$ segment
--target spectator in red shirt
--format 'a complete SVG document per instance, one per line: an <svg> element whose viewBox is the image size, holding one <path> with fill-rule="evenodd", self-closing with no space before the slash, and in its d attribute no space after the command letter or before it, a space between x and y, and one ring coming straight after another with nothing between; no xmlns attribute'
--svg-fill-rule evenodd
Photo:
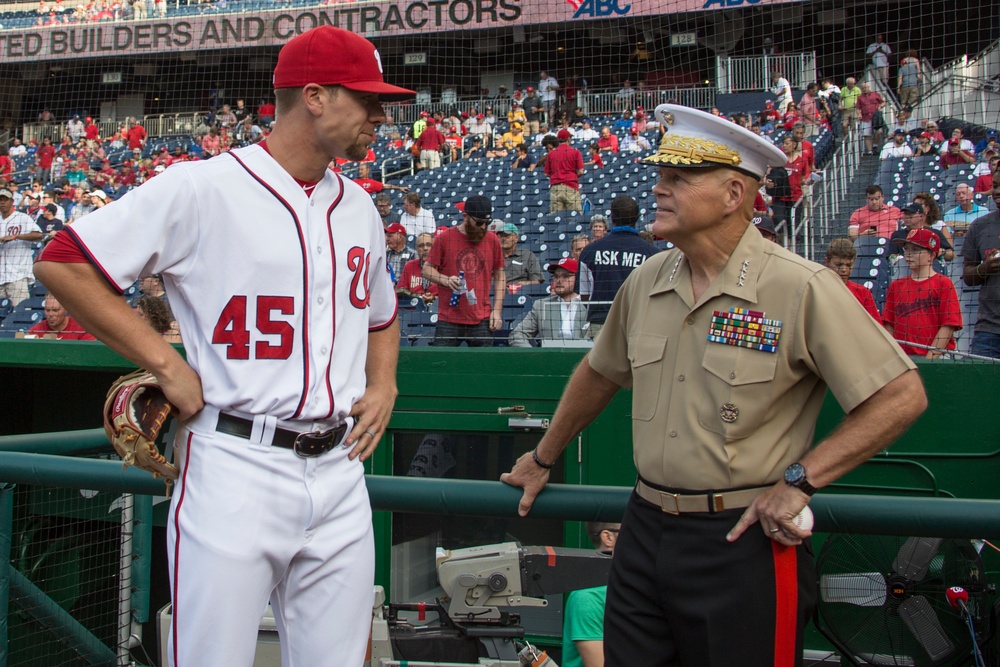
<svg viewBox="0 0 1000 667"><path fill-rule="evenodd" d="M619 153L619 144L618 137L611 132L611 128L608 126L603 126L601 130L601 134L597 142L600 150L615 153Z"/></svg>
<svg viewBox="0 0 1000 667"><path fill-rule="evenodd" d="M936 359L946 350L955 350L954 332L962 328L961 311L955 287L950 279L934 271L933 263L939 252L939 238L932 228L912 229L905 239L900 239L906 263L911 275L894 281L889 287L883 314L884 326L892 334L907 354ZM915 345L928 346L930 350Z"/></svg>
<svg viewBox="0 0 1000 667"><path fill-rule="evenodd" d="M52 166L56 153L55 147L52 144L52 139L47 136L43 138L42 143L38 148L35 155L35 159L38 170L37 178L45 184L50 180Z"/></svg>
<svg viewBox="0 0 1000 667"><path fill-rule="evenodd" d="M421 233L416 240L417 258L409 260L403 267L402 274L396 284L396 291L400 294L420 297L426 303L432 303L438 296L438 285L432 283L424 277L422 268L428 257L434 241L434 235L429 233Z"/></svg>
<svg viewBox="0 0 1000 667"><path fill-rule="evenodd" d="M849 280L856 259L857 251L850 238L836 238L831 241L827 249L825 264L839 276L846 286L866 310L877 322L881 323L882 319L870 290L862 285Z"/></svg>
<svg viewBox="0 0 1000 667"><path fill-rule="evenodd" d="M269 98L262 98L259 106L257 110L258 122L261 126L268 124L273 121L275 114L275 107Z"/></svg>
<svg viewBox="0 0 1000 667"><path fill-rule="evenodd" d="M812 143L805 138L806 132L805 124L801 122L796 122L792 128L792 136L799 144L799 149L805 162L807 168L803 176L803 180L808 179L815 167L815 151Z"/></svg>
<svg viewBox="0 0 1000 667"><path fill-rule="evenodd" d="M574 210L582 213L582 202L579 190L579 178L584 172L584 165L581 153L575 148L569 145L571 134L568 129L561 129L556 136L560 144L548 154L544 164L544 172L550 179L550 212L565 210Z"/></svg>
<svg viewBox="0 0 1000 667"><path fill-rule="evenodd" d="M221 152L221 140L218 129L213 126L206 135L202 138L201 145L204 154L209 157L217 155Z"/></svg>
<svg viewBox="0 0 1000 667"><path fill-rule="evenodd" d="M13 162L6 151L0 151L0 178L6 181L10 181L13 171Z"/></svg>
<svg viewBox="0 0 1000 667"><path fill-rule="evenodd" d="M506 289L505 262L498 237L486 229L492 218L492 203L484 195L472 195L465 201L462 225L447 228L435 238L430 254L423 266L423 275L432 283L446 289L440 290L439 313L434 342L434 346L457 347L464 341L471 347L492 346L492 332L500 329L503 323L501 314L504 294ZM491 282L493 290L493 304L489 303Z"/></svg>
<svg viewBox="0 0 1000 667"><path fill-rule="evenodd" d="M429 170L441 167L441 149L446 142L444 135L438 130L433 119L428 119L426 127L421 133L415 144L419 150L420 160L422 167Z"/></svg>
<svg viewBox="0 0 1000 667"><path fill-rule="evenodd" d="M992 185L992 174L996 172L1000 166L1000 156L995 155L989 158L989 169L986 173L979 176L975 183L974 192L978 193L983 192L991 192L993 188Z"/></svg>
<svg viewBox="0 0 1000 667"><path fill-rule="evenodd" d="M876 128L872 123L876 113L881 112L885 107L885 99L880 95L872 90L871 84L866 81L861 84L861 93L854 105L861 119L861 133L865 140L865 150L867 155L874 155L875 142L882 143L882 133L885 128L880 125ZM886 121L882 120L883 126Z"/></svg>
<svg viewBox="0 0 1000 667"><path fill-rule="evenodd" d="M189 161L189 157L185 148L178 145L168 159L166 165L169 166L175 163L180 162Z"/></svg>
<svg viewBox="0 0 1000 667"><path fill-rule="evenodd" d="M129 160L124 160L122 164L121 170L116 180L116 185L119 187L127 187L136 185L136 174L132 169L132 162Z"/></svg>
<svg viewBox="0 0 1000 667"><path fill-rule="evenodd" d="M137 148L141 149L144 146L147 135L143 126L134 119L129 119L129 128L126 135L128 148L133 150Z"/></svg>
<svg viewBox="0 0 1000 667"><path fill-rule="evenodd" d="M787 174L787 182L788 188L781 194L775 196L772 202L774 210L774 224L786 223L789 227L798 221L795 217L801 209L800 203L803 193L803 185L808 168L806 160L801 151L799 142L791 135L786 135L782 142L781 149L789 160L783 168Z"/></svg>
<svg viewBox="0 0 1000 667"><path fill-rule="evenodd" d="M47 296L44 305L45 320L31 327L27 333L42 336L48 334L54 334L58 340L97 340L74 320L54 297Z"/></svg>
<svg viewBox="0 0 1000 667"><path fill-rule="evenodd" d="M899 221L902 217L902 212L896 207L885 204L883 191L879 185L871 185L866 190L866 205L855 210L850 217L848 229L848 235L852 240L860 236L877 236L883 238L890 238L899 227Z"/></svg>
<svg viewBox="0 0 1000 667"><path fill-rule="evenodd" d="M100 131L99 126L95 123L93 118L88 116L85 120L84 133L85 138L92 149L96 147L100 142Z"/></svg>
<svg viewBox="0 0 1000 667"><path fill-rule="evenodd" d="M359 185L370 194L376 194L386 190L398 190L402 192L409 192L408 186L397 186L389 184L370 178L370 165L363 162L358 165L358 176L352 180Z"/></svg>
<svg viewBox="0 0 1000 667"><path fill-rule="evenodd" d="M970 164L975 163L975 157L971 152L962 149L961 143L961 139L951 138L948 143L947 152L941 156L941 167L947 170L950 166Z"/></svg>
<svg viewBox="0 0 1000 667"><path fill-rule="evenodd" d="M590 157L592 158L584 163L585 166L595 166L596 169L602 169L605 165L603 159L600 155L600 147L595 143L589 145Z"/></svg>

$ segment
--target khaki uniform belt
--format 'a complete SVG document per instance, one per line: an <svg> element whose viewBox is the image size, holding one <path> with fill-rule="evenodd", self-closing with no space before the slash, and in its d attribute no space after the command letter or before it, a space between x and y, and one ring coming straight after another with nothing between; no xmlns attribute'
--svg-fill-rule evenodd
<svg viewBox="0 0 1000 667"><path fill-rule="evenodd" d="M638 495L645 500L661 508L663 512L675 515L685 513L714 513L726 510L746 508L752 503L755 498L771 486L765 486L731 491L696 493L698 494L681 494L658 490L639 480L635 488Z"/></svg>

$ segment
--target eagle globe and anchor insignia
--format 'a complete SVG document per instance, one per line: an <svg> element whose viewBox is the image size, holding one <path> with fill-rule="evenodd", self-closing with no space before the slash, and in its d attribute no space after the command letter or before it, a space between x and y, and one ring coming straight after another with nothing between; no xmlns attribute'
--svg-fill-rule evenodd
<svg viewBox="0 0 1000 667"><path fill-rule="evenodd" d="M730 424L736 422L739 416L739 409L734 403L724 403L720 409L720 416L723 421Z"/></svg>

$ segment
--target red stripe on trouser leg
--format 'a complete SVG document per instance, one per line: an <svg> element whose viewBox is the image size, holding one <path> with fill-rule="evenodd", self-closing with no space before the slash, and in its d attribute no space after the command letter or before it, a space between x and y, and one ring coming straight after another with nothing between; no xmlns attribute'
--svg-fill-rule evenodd
<svg viewBox="0 0 1000 667"><path fill-rule="evenodd" d="M772 550L774 565L776 602L775 607L775 626L774 667L794 667L797 635L798 595L797 548L772 541Z"/></svg>
<svg viewBox="0 0 1000 667"><path fill-rule="evenodd" d="M180 495L174 513L175 544L174 549L172 599L171 615L172 630L170 635L172 642L173 666L178 667L178 580L180 548L180 513L187 487L186 481L191 459L190 455L193 437L193 432L188 434L184 468L180 486Z"/></svg>

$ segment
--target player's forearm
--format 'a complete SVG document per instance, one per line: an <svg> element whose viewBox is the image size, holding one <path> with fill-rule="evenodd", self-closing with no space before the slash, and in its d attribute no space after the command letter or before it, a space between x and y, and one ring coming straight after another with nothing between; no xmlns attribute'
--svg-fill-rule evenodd
<svg viewBox="0 0 1000 667"><path fill-rule="evenodd" d="M908 370L885 386L851 411L833 433L808 453L801 462L807 471L810 483L817 488L826 486L867 460L880 450L886 448L902 435L927 407L926 395L918 373L914 370Z"/></svg>
<svg viewBox="0 0 1000 667"><path fill-rule="evenodd" d="M66 263L41 261L35 264L34 271L36 278L43 283L83 328L127 359L149 371L161 379L170 377L176 364L186 364L181 356L150 326L138 316L121 296L116 293L90 263Z"/></svg>
<svg viewBox="0 0 1000 667"><path fill-rule="evenodd" d="M596 371L589 365L589 354L579 364L569 381L557 408L549 428L539 443L537 449L537 454L543 461L550 462L557 460L568 443L594 420L604 409L621 387Z"/></svg>
<svg viewBox="0 0 1000 667"><path fill-rule="evenodd" d="M366 371L367 383L369 387L375 386L391 392L394 398L397 393L396 376L399 348L400 329L398 318L389 327L376 331L370 331L368 335L368 349L366 363Z"/></svg>

